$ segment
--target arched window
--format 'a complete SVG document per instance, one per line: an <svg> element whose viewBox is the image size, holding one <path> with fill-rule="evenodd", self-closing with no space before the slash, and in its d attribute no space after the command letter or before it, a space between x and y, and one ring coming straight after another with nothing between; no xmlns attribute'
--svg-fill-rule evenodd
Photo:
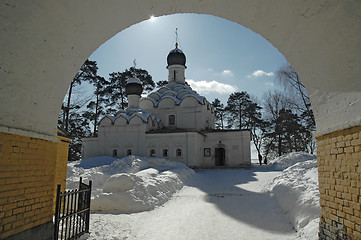
<svg viewBox="0 0 361 240"><path fill-rule="evenodd" d="M169 115L169 125L175 125L175 115Z"/></svg>
<svg viewBox="0 0 361 240"><path fill-rule="evenodd" d="M132 151L133 150L129 149L127 151L127 156L128 156L132 155Z"/></svg>
<svg viewBox="0 0 361 240"><path fill-rule="evenodd" d="M182 155L182 150L180 149L176 149L176 157L181 157Z"/></svg>
<svg viewBox="0 0 361 240"><path fill-rule="evenodd" d="M156 150L152 149L150 151L150 157L155 157L155 151Z"/></svg>
<svg viewBox="0 0 361 240"><path fill-rule="evenodd" d="M117 149L114 149L113 152L112 156L115 157L117 157Z"/></svg>
<svg viewBox="0 0 361 240"><path fill-rule="evenodd" d="M168 149L163 149L163 157L167 157L168 155Z"/></svg>

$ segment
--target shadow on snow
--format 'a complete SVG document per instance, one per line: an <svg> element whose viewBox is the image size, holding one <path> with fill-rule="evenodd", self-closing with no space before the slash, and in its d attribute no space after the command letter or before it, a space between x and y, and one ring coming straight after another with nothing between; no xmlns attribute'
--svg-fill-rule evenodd
<svg viewBox="0 0 361 240"><path fill-rule="evenodd" d="M187 185L193 187L197 188L206 193L205 200L214 205L225 214L237 220L261 229L269 231L283 233L294 232L291 225L287 219L283 217L280 209L275 201L271 196L269 192L254 192L243 189L241 184L245 184L259 180L255 177L257 172L267 172L271 169L260 167L255 168L247 169L229 169L207 170L196 170L197 174L193 178Z"/></svg>

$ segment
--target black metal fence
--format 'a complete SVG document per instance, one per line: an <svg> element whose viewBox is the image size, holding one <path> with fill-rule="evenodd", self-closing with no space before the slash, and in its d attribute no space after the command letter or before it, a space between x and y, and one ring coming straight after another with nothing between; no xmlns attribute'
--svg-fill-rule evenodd
<svg viewBox="0 0 361 240"><path fill-rule="evenodd" d="M89 181L88 185L82 182L82 178L80 178L79 189L70 190L70 191L61 192L61 185L57 185L57 192L55 212L54 240L62 240L75 239L81 236L86 233L89 233L90 202L91 198L91 191L92 181Z"/></svg>

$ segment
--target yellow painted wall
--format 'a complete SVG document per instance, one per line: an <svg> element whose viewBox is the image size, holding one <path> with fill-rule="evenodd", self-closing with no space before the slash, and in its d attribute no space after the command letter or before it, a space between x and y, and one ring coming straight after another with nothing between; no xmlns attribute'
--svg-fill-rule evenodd
<svg viewBox="0 0 361 240"><path fill-rule="evenodd" d="M318 150L319 177L320 203L322 208L321 213L320 229L321 239L326 239L326 236L332 239L350 239L361 239L361 126L346 129L322 136L317 138Z"/></svg>
<svg viewBox="0 0 361 240"><path fill-rule="evenodd" d="M70 139L63 137L58 136L59 142L57 145L57 157L55 165L55 175L54 196L54 202L53 200L54 205L53 210L55 211L56 192L57 186L59 183L61 186L61 191L64 192L66 188L66 183L67 167L69 144Z"/></svg>
<svg viewBox="0 0 361 240"><path fill-rule="evenodd" d="M23 136L0 132L0 239L10 236L39 225L52 221L55 186L56 182L64 183L66 174L67 150L65 141L58 143L41 139ZM64 157L65 159L65 170L64 167Z"/></svg>

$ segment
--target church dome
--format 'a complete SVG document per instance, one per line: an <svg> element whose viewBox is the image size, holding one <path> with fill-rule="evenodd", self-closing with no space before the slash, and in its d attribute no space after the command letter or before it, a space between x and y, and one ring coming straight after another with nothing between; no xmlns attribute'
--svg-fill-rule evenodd
<svg viewBox="0 0 361 240"><path fill-rule="evenodd" d="M182 50L180 50L176 45L176 48L170 51L168 55L167 60L168 65L167 68L172 65L181 65L185 66L186 60L185 54L184 54Z"/></svg>
<svg viewBox="0 0 361 240"><path fill-rule="evenodd" d="M134 77L129 79L128 78L125 88L127 97L129 95L138 95L140 96L143 90L142 84L140 80L138 78Z"/></svg>

